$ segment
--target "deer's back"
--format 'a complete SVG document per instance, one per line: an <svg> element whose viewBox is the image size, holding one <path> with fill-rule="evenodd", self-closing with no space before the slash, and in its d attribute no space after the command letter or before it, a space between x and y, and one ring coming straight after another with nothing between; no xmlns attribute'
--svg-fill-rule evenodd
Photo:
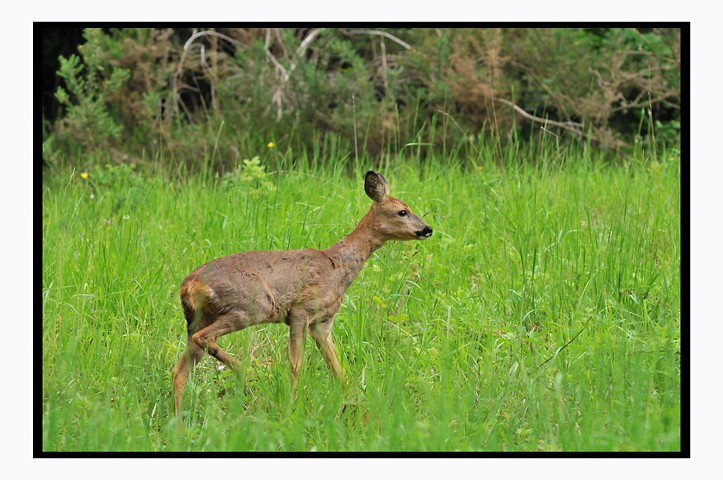
<svg viewBox="0 0 723 480"><path fill-rule="evenodd" d="M290 308L297 304L316 303L309 308L327 308L328 304L336 304L336 297L344 296L331 286L339 283L335 277L336 267L332 260L322 251L313 249L282 251L260 251L244 252L216 259L198 267L183 280L180 291L181 300L185 310L192 312L199 308L211 316L237 310L253 314L261 321L284 321Z"/></svg>

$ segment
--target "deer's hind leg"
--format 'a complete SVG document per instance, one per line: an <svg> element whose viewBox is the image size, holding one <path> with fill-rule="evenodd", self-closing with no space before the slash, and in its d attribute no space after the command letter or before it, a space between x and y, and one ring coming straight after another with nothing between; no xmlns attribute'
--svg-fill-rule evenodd
<svg viewBox="0 0 723 480"><path fill-rule="evenodd" d="M191 338L195 345L203 351L208 353L228 367L237 372L240 367L240 362L231 356L218 346L216 339L222 336L240 330L252 324L244 312L230 312L219 316L212 323L193 334Z"/></svg>
<svg viewBox="0 0 723 480"><path fill-rule="evenodd" d="M175 398L175 405L174 412L176 416L180 416L181 412L183 392L191 370L205 354L192 340L189 335L186 349L173 370L173 383ZM181 423L179 423L179 430L181 427Z"/></svg>

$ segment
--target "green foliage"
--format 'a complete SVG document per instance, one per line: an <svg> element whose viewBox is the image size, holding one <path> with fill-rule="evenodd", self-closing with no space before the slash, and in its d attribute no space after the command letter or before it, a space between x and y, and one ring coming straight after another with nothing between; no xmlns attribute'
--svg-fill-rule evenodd
<svg viewBox="0 0 723 480"><path fill-rule="evenodd" d="M261 165L260 157L256 156L251 159L244 159L241 166L230 172L228 172L221 178L221 185L230 190L235 190L239 189L250 195L257 195L264 193L272 192L275 188L271 180L269 175L265 170L265 166Z"/></svg>
<svg viewBox="0 0 723 480"><path fill-rule="evenodd" d="M93 166L81 175L66 168L44 183L42 206L42 446L45 451L79 452L102 451L491 451L676 451L681 448L680 157L675 149L629 158L625 165L605 163L590 149L566 149L549 142L540 148L510 147L512 163L494 164L495 144L480 139L478 168L468 169L457 159L408 157L383 171L393 191L428 221L436 233L426 242L390 242L372 256L348 291L335 322L334 339L351 385L345 389L334 382L312 341L306 343L298 400L292 400L289 376L287 326L257 326L220 338L222 347L242 361L243 370L238 378L207 357L195 368L185 393L186 431L179 436L173 413L170 370L185 348L185 324L178 297L179 282L191 269L213 258L249 249L325 247L343 238L370 206L362 187L364 167L350 174L315 157L295 168L269 175L264 161L250 158L233 174L216 180L211 171L178 179L173 172L139 175L129 166ZM136 191L141 202L127 201L130 190ZM270 181L271 190L252 191Z"/></svg>
<svg viewBox="0 0 723 480"><path fill-rule="evenodd" d="M163 158L173 167L198 172L209 148L215 149L214 168L222 172L234 169L243 159L252 158L270 138L276 139L280 153L269 165L309 157L330 161L343 157L356 162L368 158L392 160L406 148L414 147L418 156L449 155L478 156L470 140L488 134L501 146L513 137L539 141L546 135L564 142L582 142L613 151L634 148L641 141L674 144L678 142L680 114L680 31L676 29L595 28L473 29L386 28L377 30L346 28L225 29L220 30L142 29L87 29L80 57L63 58L58 74L62 82L56 96L66 112L47 134L57 138L46 145L47 159L82 151L92 163L101 151L113 161L142 162ZM494 156L504 162L499 149Z"/></svg>
<svg viewBox="0 0 723 480"><path fill-rule="evenodd" d="M58 101L65 109L66 114L59 128L63 132L71 136L90 152L106 148L111 145L111 141L120 139L123 129L122 125L115 120L111 113L113 95L118 93L130 79L129 70L109 66L103 52L103 35L100 29L87 29L84 33L86 43L79 47L82 59L75 55L65 58L61 56L58 75L64 82L65 87L59 86L55 95Z"/></svg>

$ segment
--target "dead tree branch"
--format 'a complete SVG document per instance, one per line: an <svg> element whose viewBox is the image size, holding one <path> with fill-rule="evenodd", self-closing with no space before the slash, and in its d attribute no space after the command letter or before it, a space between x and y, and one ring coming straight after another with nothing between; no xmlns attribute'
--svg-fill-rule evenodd
<svg viewBox="0 0 723 480"><path fill-rule="evenodd" d="M173 77L172 88L173 109L174 113L178 113L180 101L179 92L179 84L182 73L185 60L188 53L193 47L195 41L199 38L206 36L210 36L223 39L238 46L242 44L234 39L226 35L212 31L205 30L198 32L194 32L185 43L178 65ZM206 69L208 66L205 59L205 49L203 45L200 46L201 54L201 66Z"/></svg>
<svg viewBox="0 0 723 480"><path fill-rule="evenodd" d="M541 124L546 127L551 126L561 128L578 136L585 137L586 135L582 130L583 124L578 122L569 121L562 122L535 116L529 113L514 103L502 98L495 98L499 102L512 107L514 111L526 119L532 122Z"/></svg>
<svg viewBox="0 0 723 480"><path fill-rule="evenodd" d="M354 35L376 35L384 37L398 44L408 50L412 48L409 44L403 41L397 37L389 33L384 31L374 30L347 30L346 33Z"/></svg>

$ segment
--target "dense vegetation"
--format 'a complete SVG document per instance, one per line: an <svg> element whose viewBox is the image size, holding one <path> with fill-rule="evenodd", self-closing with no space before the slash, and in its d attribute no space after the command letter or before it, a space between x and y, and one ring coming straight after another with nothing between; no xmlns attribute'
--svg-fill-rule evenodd
<svg viewBox="0 0 723 480"><path fill-rule="evenodd" d="M42 448L47 451L680 451L681 443L680 31L673 29L304 29L171 29L87 29L77 54L60 57L55 105L44 118L42 204L42 337ZM244 364L238 377L207 356L190 377L184 400L186 433L179 436L171 397L171 369L185 348L185 323L178 297L179 282L200 263L235 252L255 249L326 248L351 230L370 205L361 185L365 170L381 169L395 194L409 203L435 230L427 242L389 243L374 254L346 294L333 333L350 386L336 384L312 342L307 341L297 400L291 399L286 326L265 324L220 338L220 345Z"/></svg>
<svg viewBox="0 0 723 480"><path fill-rule="evenodd" d="M595 451L674 451L680 449L680 285L679 160L676 152L663 151L655 162L633 157L627 166L606 165L589 152L558 152L546 150L538 167L500 167L487 161L471 172L459 164L410 159L385 171L394 193L407 200L436 230L426 243L391 243L375 253L348 292L336 321L335 339L351 385L345 390L336 385L312 342L307 342L297 402L291 399L286 326L272 325L252 328L221 338L221 345L245 364L239 379L208 357L194 372L186 392L187 432L179 437L173 417L170 370L185 348L185 323L178 299L179 281L198 264L239 250L327 247L351 230L370 204L362 189L363 170L350 177L337 167L305 167L270 174L252 161L235 174L216 179L199 177L173 182L159 174L145 175L125 166L108 166L85 172L65 170L43 190L43 449L55 451L97 450L292 451L329 450Z"/></svg>
<svg viewBox="0 0 723 480"><path fill-rule="evenodd" d="M533 140L543 134L588 143L613 151L625 150L639 142L676 143L680 126L681 32L676 28L644 29L629 28L449 29L403 28L368 29L346 28L177 29L86 29L77 53L60 57L56 94L44 102L47 115L44 132L44 160L47 165L82 152L86 164L104 160L129 163L154 162L161 154L180 167L198 170L207 150L213 145L218 168L230 169L272 140L284 154L295 156L316 151L322 161L348 160L348 152L373 158L394 157L407 148L421 148L424 155L460 143L466 155L476 155L464 141L489 132L502 145L513 136ZM45 33L52 40L54 30Z"/></svg>

